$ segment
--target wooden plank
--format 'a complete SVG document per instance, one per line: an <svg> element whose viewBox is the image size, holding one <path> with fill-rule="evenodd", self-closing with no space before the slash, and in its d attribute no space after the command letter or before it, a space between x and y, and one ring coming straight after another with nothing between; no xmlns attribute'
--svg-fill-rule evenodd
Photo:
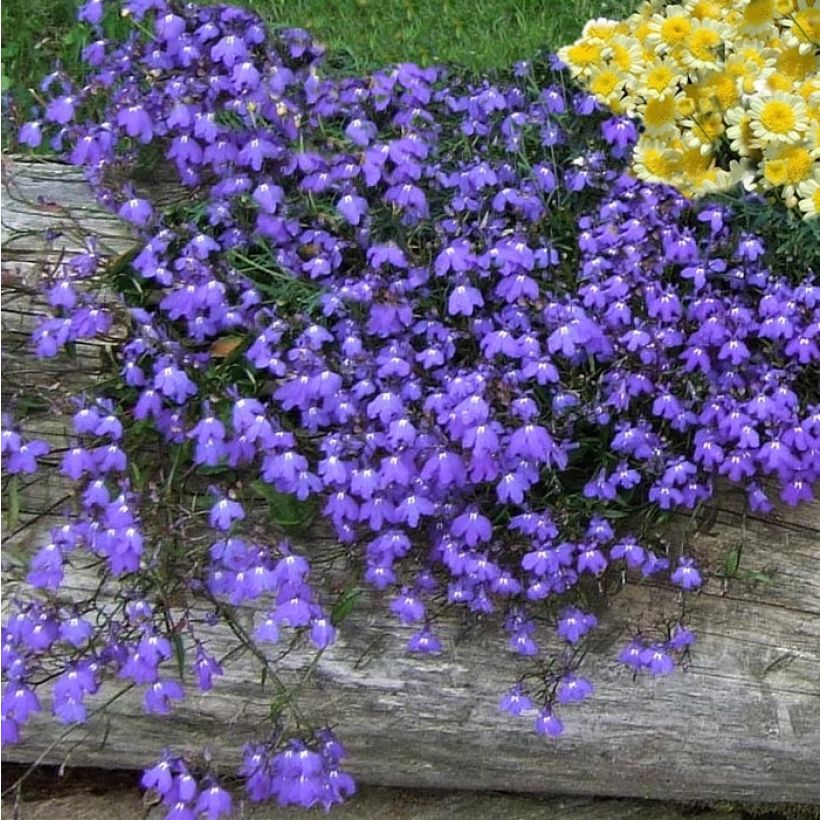
<svg viewBox="0 0 820 820"><path fill-rule="evenodd" d="M636 682L603 651L618 643L634 613L676 609L675 593L636 585L614 598L604 618L599 644L585 671L597 682L597 695L581 708L562 710L568 734L555 744L533 735L528 720L512 720L497 711L498 696L527 666L506 652L500 626L493 617L477 623L465 639L458 618L448 618L440 631L447 647L442 657L424 660L406 655L402 648L411 631L385 616L382 603L368 595L341 628L339 641L324 654L300 703L313 718L331 720L350 749L350 766L364 781L398 786L475 788L686 799L721 799L813 802L820 800L815 752L820 746L817 714L820 673L820 616L705 592L688 609L699 638L689 671L664 680L639 678ZM148 719L142 713L139 693L132 691L109 707L108 718L93 720L50 749L44 759L58 763L68 753L73 764L139 767L164 745L193 753L205 743L222 766L235 766L239 759L238 738L253 738L266 716L272 693L262 685L258 663L247 654L231 662L213 693L191 694L169 719ZM52 720L39 719L26 729L27 744L8 750L9 760L30 760L53 744L58 732ZM298 649L276 666L285 679L295 680L310 661L311 652ZM236 644L223 625L207 632L208 648L220 656ZM94 585L77 572L68 586L77 600ZM98 703L119 691L114 681L92 700ZM253 611L245 607L238 616L246 629L251 627Z"/></svg>
<svg viewBox="0 0 820 820"><path fill-rule="evenodd" d="M498 789L535 793L820 803L820 518L820 503L793 510L781 507L770 518L749 515L737 488L724 488L715 502L695 518L676 516L666 534L670 542L695 554L713 572L702 593L686 599L688 616L699 637L687 671L664 680L633 679L612 658L638 614L648 622L680 609L676 592L648 584L631 586L610 600L585 671L597 684L596 697L579 708L562 710L568 732L557 744L535 736L527 720L513 720L498 712L498 697L527 667L508 652L496 618L486 617L467 624L457 615L444 619L445 652L432 660L407 655L403 649L410 632L386 615L383 601L368 592L342 626L339 641L322 656L302 700L306 714L331 721L351 751L351 767L365 782L411 787ZM109 719L96 718L61 741L58 724L41 716L26 729L26 743L5 753L9 760L29 761L42 754L48 761L124 768L144 765L164 745L193 752L206 743L221 766L236 765L241 741L252 736L266 716L272 694L261 684L257 660L247 654L226 665L226 674L211 694L190 696L168 720L144 716L138 691L131 691L111 705ZM107 217L96 216L80 175L72 168L13 160L14 199L7 198L3 216L19 238L25 224L80 226L105 223L114 243L132 240ZM17 298L3 339L18 347L3 395L24 391L32 369L41 371L35 382L57 394L69 384L62 364L32 362L23 341L39 308L29 289L50 244L28 235L4 268L4 281L15 284ZM24 560L59 516L41 515L46 504L67 487L61 478L47 475L25 490L21 519L37 521L3 546L15 560ZM65 435L64 419L34 416L27 429L60 445ZM73 377L90 381L103 353L91 345L76 362ZM322 529L304 538L304 549L320 559L329 551L340 552ZM283 675L297 677L310 661L310 652L299 648L279 662ZM235 639L223 625L208 632L209 647L218 655L235 646ZM71 575L70 592L79 599L91 582L79 569ZM28 190L60 203L62 212L45 205L22 205ZM741 547L741 559L733 577L722 579L728 553ZM96 698L98 703L117 691L118 681L111 681ZM238 615L250 627L255 613L246 607Z"/></svg>

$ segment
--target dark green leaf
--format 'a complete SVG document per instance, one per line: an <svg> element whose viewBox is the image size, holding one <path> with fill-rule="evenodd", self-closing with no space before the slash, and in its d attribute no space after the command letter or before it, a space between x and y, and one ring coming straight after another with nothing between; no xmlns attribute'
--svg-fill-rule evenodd
<svg viewBox="0 0 820 820"><path fill-rule="evenodd" d="M766 572L754 571L744 571L740 576L743 581L747 583L764 584L764 585L774 583L774 578Z"/></svg>
<svg viewBox="0 0 820 820"><path fill-rule="evenodd" d="M185 675L185 646L181 635L177 632L173 632L171 636L180 679L184 681Z"/></svg>
<svg viewBox="0 0 820 820"><path fill-rule="evenodd" d="M729 578L735 577L738 569L742 552L741 547L737 546L730 550L726 557L724 565L724 577Z"/></svg>
<svg viewBox="0 0 820 820"><path fill-rule="evenodd" d="M251 482L251 487L259 496L267 501L270 515L275 525L284 530L301 530L310 525L315 515L316 509L315 504L311 501L300 501L292 496L278 492L270 485L260 480Z"/></svg>
<svg viewBox="0 0 820 820"><path fill-rule="evenodd" d="M7 502L5 510L5 525L6 529L14 529L18 523L20 510L19 484L17 475L12 475L7 484Z"/></svg>
<svg viewBox="0 0 820 820"><path fill-rule="evenodd" d="M291 700L291 694L287 691L283 691L276 696L271 702L269 712L269 719L273 722L277 721L280 716Z"/></svg>
<svg viewBox="0 0 820 820"><path fill-rule="evenodd" d="M353 587L344 591L344 592L331 610L331 623L335 626L339 626L352 611L358 600L362 595L364 591L361 587Z"/></svg>

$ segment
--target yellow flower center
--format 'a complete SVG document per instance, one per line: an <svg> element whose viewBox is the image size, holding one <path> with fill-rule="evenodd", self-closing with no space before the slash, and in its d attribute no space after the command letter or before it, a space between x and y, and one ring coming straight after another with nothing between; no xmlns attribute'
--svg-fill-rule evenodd
<svg viewBox="0 0 820 820"><path fill-rule="evenodd" d="M698 0L693 6L691 10L691 15L700 20L707 19L718 19L721 15L721 11L719 5L709 0Z"/></svg>
<svg viewBox="0 0 820 820"><path fill-rule="evenodd" d="M759 50L755 48L744 48L739 52L739 56L747 63L751 64L751 67L759 69L763 68L765 64L765 59Z"/></svg>
<svg viewBox="0 0 820 820"><path fill-rule="evenodd" d="M796 185L808 178L811 174L813 169L813 161L811 155L807 149L799 146L795 146L785 153L786 171L788 184Z"/></svg>
<svg viewBox="0 0 820 820"><path fill-rule="evenodd" d="M751 0L743 11L743 22L748 25L758 27L768 22L773 18L775 10L774 0Z"/></svg>
<svg viewBox="0 0 820 820"><path fill-rule="evenodd" d="M792 90L793 82L789 77L781 73L777 72L768 77L768 85L771 90L777 92L789 92Z"/></svg>
<svg viewBox="0 0 820 820"><path fill-rule="evenodd" d="M644 19L638 24L633 33L636 40L641 43L645 42L650 30L650 24L648 20Z"/></svg>
<svg viewBox="0 0 820 820"><path fill-rule="evenodd" d="M711 158L707 155L705 156L701 154L700 149L687 149L682 155L681 164L680 169L684 175L695 178L699 178L709 167L711 163Z"/></svg>
<svg viewBox="0 0 820 820"><path fill-rule="evenodd" d="M623 80L622 76L618 73L612 70L603 70L596 74L591 80L589 86L591 92L595 95L605 99L612 95L618 87L622 84Z"/></svg>
<svg viewBox="0 0 820 820"><path fill-rule="evenodd" d="M691 22L687 18L680 16L675 16L667 19L661 24L659 31L662 40L668 45L672 46L679 45L688 37L691 32L692 26Z"/></svg>
<svg viewBox="0 0 820 820"><path fill-rule="evenodd" d="M715 96L720 106L725 109L731 107L737 100L739 95L736 83L734 79L726 75L719 75L714 81Z"/></svg>
<svg viewBox="0 0 820 820"><path fill-rule="evenodd" d="M643 156L643 163L649 173L654 176L661 179L669 179L675 171L675 163L671 157L662 150L654 149L648 149Z"/></svg>
<svg viewBox="0 0 820 820"><path fill-rule="evenodd" d="M695 100L690 97L686 97L678 103L679 114L684 117L689 117L694 113L696 106Z"/></svg>
<svg viewBox="0 0 820 820"><path fill-rule="evenodd" d="M611 21L591 21L585 26L584 34L586 37L598 39L605 41L609 40L616 32L616 24Z"/></svg>
<svg viewBox="0 0 820 820"><path fill-rule="evenodd" d="M715 112L701 117L696 121L696 126L693 130L693 134L700 143L707 144L711 144L721 136L724 131L725 127L723 119L720 113Z"/></svg>
<svg viewBox="0 0 820 820"><path fill-rule="evenodd" d="M628 48L619 44L614 44L611 48L611 61L619 68L623 71L629 71L633 66L633 56Z"/></svg>
<svg viewBox="0 0 820 820"><path fill-rule="evenodd" d="M663 65L653 67L646 76L645 83L646 87L654 92L659 93L665 90L673 85L676 79L675 73L669 66Z"/></svg>
<svg viewBox="0 0 820 820"><path fill-rule="evenodd" d="M769 184L773 186L781 186L785 184L787 171L785 161L781 159L769 160L764 163L764 177Z"/></svg>
<svg viewBox="0 0 820 820"><path fill-rule="evenodd" d="M567 49L567 60L570 64L580 68L586 68L600 60L601 54L601 48L599 45L582 41L578 41Z"/></svg>
<svg viewBox="0 0 820 820"><path fill-rule="evenodd" d="M815 60L814 54L811 51L801 54L798 47L783 49L778 56L776 65L779 72L794 81L801 80L808 76L814 72Z"/></svg>
<svg viewBox="0 0 820 820"><path fill-rule="evenodd" d="M721 43L721 39L717 32L706 28L700 28L692 34L688 41L688 49L691 55L698 60L707 61L714 59L714 51Z"/></svg>
<svg viewBox="0 0 820 820"><path fill-rule="evenodd" d="M820 40L820 9L810 7L798 12L792 16L793 23L791 30L793 35L801 42L816 43Z"/></svg>
<svg viewBox="0 0 820 820"><path fill-rule="evenodd" d="M646 127L650 129L658 129L669 125L674 122L677 111L676 101L672 95L668 95L660 98L651 98L647 103L643 116L643 120Z"/></svg>
<svg viewBox="0 0 820 820"><path fill-rule="evenodd" d="M768 132L783 136L788 135L793 129L796 123L796 117L794 112L789 104L781 100L771 100L765 104L761 110L760 117L760 122Z"/></svg>

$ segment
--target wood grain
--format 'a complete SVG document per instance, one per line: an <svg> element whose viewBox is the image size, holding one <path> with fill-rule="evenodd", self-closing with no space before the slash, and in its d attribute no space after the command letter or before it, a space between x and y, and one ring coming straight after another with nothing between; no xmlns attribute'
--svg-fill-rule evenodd
<svg viewBox="0 0 820 820"><path fill-rule="evenodd" d="M383 785L674 799L820 803L820 506L816 503L763 518L746 514L742 493L727 487L704 515L674 519L666 536L694 553L713 573L702 592L688 599L688 616L699 637L688 670L663 680L634 679L611 659L639 612L648 619L678 608L676 592L649 585L631 585L612 599L602 616L596 650L588 657L586 671L598 687L591 702L562 712L568 731L559 742L548 742L531 732L531 718L512 720L498 711L498 697L527 666L507 652L496 618L487 617L468 624L452 615L441 626L446 651L435 659L407 655L403 649L410 632L385 614L384 602L366 593L342 625L339 641L323 654L302 700L305 713L331 722L350 749L350 768L365 782ZM79 247L83 229L101 230L109 246L120 253L134 244L124 227L95 207L78 171L56 164L11 159L4 161L3 399L13 403L35 389L60 394L95 381L106 353L104 345L84 344L73 362L33 362L27 339L40 307L31 288L65 248ZM242 742L257 733L269 709L270 693L261 683L257 659L247 655L232 660L213 693L191 695L166 720L143 715L140 692L131 691L113 703L106 714L59 741L63 728L46 716L27 725L25 744L5 750L6 758L125 768L145 765L164 746L195 752L207 743L219 766L230 769L240 758ZM36 547L39 534L60 517L42 512L68 488L56 475L45 476L22 493L21 519L35 522L3 544L12 565ZM34 415L27 429L65 446L65 422L58 418ZM296 678L312 655L298 648L280 662L283 676ZM216 655L229 651L235 640L225 627L213 627L207 638ZM741 564L733 578L718 578L729 550L742 546ZM319 554L333 547L323 531L305 536L305 549ZM77 569L70 576L69 590L80 598L92 580ZM96 698L98 702L114 695L120 684L113 680ZM250 627L255 611L245 607L239 617ZM42 238L45 229L62 233L55 242Z"/></svg>

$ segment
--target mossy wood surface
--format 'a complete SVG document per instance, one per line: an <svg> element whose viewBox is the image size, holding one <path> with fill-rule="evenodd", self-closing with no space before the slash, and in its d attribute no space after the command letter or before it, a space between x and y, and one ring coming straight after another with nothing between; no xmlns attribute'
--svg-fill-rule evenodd
<svg viewBox="0 0 820 820"><path fill-rule="evenodd" d="M410 656L403 650L410 632L388 614L383 602L365 592L341 626L339 641L322 655L300 702L304 713L332 724L350 751L350 768L364 782L386 785L673 799L820 803L820 503L785 510L765 519L744 512L743 493L728 487L707 510L672 521L668 538L682 540L711 573L702 593L687 597L688 620L698 636L689 667L666 679L633 678L613 660L632 627L678 611L677 592L647 584L629 586L609 600L585 669L596 685L596 694L587 704L561 712L568 730L557 743L534 735L528 719L512 719L498 711L499 696L526 667L508 652L503 632L493 617L467 623L452 615L439 631L446 651L435 659ZM33 286L64 249L78 248L82 231L93 230L112 251L125 252L135 243L119 220L99 211L78 170L55 163L6 158L3 167L3 399L12 408L36 392L60 395L94 385L109 355L105 344L79 344L74 359L35 361L27 338L41 308ZM236 766L243 742L263 730L272 695L261 682L258 660L246 653L225 664L225 675L211 692L201 696L190 686L188 698L165 719L143 714L140 691L131 690L113 702L105 713L69 733L51 717L42 715L25 727L25 744L4 750L6 759L124 768L145 766L166 746L195 753L206 744L224 772ZM13 595L15 571L59 518L68 484L48 468L21 491L18 519L4 534L5 594ZM307 552L333 556L338 589L357 584L341 553L319 525L300 539ZM60 418L40 413L27 420L26 431L65 447L68 424ZM298 680L313 654L298 647L279 662L285 679ZM229 629L219 626L207 636L217 657L237 645ZM79 566L69 574L68 592L80 596L97 584ZM91 701L92 706L113 697L124 684L110 680ZM237 616L249 628L254 614L248 607ZM46 229L63 235L45 238Z"/></svg>

